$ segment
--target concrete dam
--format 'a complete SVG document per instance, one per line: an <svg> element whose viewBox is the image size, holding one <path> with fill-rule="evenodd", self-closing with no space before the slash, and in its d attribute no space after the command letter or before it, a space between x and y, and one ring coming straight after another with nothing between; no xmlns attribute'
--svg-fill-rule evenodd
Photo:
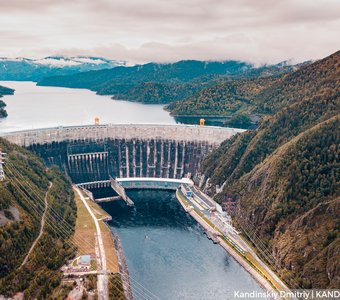
<svg viewBox="0 0 340 300"><path fill-rule="evenodd" d="M209 152L216 148L221 142L242 130L218 127L186 125L99 125L60 127L14 132L3 134L4 138L18 145L26 147L42 157L47 165L57 165L69 176L74 183L93 182L107 180L111 177L114 178L145 177L178 179L184 177L194 176L198 171L203 160Z"/></svg>

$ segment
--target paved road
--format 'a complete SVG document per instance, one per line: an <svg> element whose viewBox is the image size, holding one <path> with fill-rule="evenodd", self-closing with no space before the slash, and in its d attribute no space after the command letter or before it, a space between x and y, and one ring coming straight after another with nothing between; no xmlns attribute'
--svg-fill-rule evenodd
<svg viewBox="0 0 340 300"><path fill-rule="evenodd" d="M48 190L46 192L44 199L45 207L41 220L41 224L40 231L38 236L34 241L30 249L20 267L21 268L26 264L29 257L31 253L34 249L36 245L41 237L43 233L45 224L45 218L47 211L48 207L48 203L47 199L48 193L50 190L53 184L54 183L50 182Z"/></svg>
<svg viewBox="0 0 340 300"><path fill-rule="evenodd" d="M86 200L79 189L80 188L74 187L76 190L80 198L90 214L95 224L97 233L97 240L98 242L101 259L102 272L103 274L97 276L98 300L108 300L108 278L106 266L106 258L104 246L100 226L98 220L88 204Z"/></svg>
<svg viewBox="0 0 340 300"><path fill-rule="evenodd" d="M289 289L287 287L277 276L257 255L254 251L241 237L237 232L232 230L224 231L225 226L221 220L217 217L212 214L210 209L215 207L215 202L210 198L194 187L190 188L193 193L193 197L185 197L188 202L194 209L199 211L207 219L215 226L214 229L210 226L215 232L216 229L224 233L224 235L236 244L240 249L243 253L247 253L248 257L259 264L264 271L270 274L272 282L276 287L277 289L286 291ZM215 214L217 215L220 213L216 212ZM221 214L222 218L224 216Z"/></svg>

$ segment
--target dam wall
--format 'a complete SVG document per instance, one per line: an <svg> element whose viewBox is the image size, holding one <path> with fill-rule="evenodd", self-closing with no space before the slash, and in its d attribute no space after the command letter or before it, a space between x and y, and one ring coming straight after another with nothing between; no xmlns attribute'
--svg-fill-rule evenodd
<svg viewBox="0 0 340 300"><path fill-rule="evenodd" d="M189 174L195 174L199 169L202 161L206 155L216 146L203 142L195 142L154 139L140 140L142 139L108 139L100 142L79 140L75 141L54 142L49 144L32 144L28 148L43 158L47 165L57 165L76 183L106 180L110 177L118 177L122 178L137 177L180 178L187 176Z"/></svg>
<svg viewBox="0 0 340 300"><path fill-rule="evenodd" d="M231 128L207 126L185 125L162 125L140 124L119 125L115 124L107 124L103 125L96 125L56 127L4 133L0 135L11 142L21 146L27 147L33 144L45 144L54 142L86 140L101 141L108 139L162 139L178 141L184 141L182 140L207 142L210 144L218 145L224 140L229 138L233 135L244 130Z"/></svg>
<svg viewBox="0 0 340 300"><path fill-rule="evenodd" d="M184 125L95 125L93 126L82 126L60 127L14 132L3 135L9 141L29 149L42 157L47 165L57 165L76 183L108 180L110 176L114 178L145 177L168 178L178 179L184 177L190 177L198 172L204 158L223 141L241 130L217 127Z"/></svg>

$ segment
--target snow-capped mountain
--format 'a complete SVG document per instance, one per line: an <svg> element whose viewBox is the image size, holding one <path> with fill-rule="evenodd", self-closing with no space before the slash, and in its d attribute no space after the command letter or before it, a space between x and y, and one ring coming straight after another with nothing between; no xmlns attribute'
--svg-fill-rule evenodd
<svg viewBox="0 0 340 300"><path fill-rule="evenodd" d="M72 57L60 56L51 56L40 59L18 58L0 58L0 80L23 80L38 81L46 77L57 75L66 75L81 72L113 68L119 66L125 66L127 62L114 60L110 60L98 57L76 56Z"/></svg>
<svg viewBox="0 0 340 300"><path fill-rule="evenodd" d="M108 65L112 67L121 66L127 65L124 61L110 60L98 57L75 56L75 57L54 56L50 56L42 59L35 60L31 60L31 62L38 64L55 66L59 66L63 67L65 66L88 65Z"/></svg>

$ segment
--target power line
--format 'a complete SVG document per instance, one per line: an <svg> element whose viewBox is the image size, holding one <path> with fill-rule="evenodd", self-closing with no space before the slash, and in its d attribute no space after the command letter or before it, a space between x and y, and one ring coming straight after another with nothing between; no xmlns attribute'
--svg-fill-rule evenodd
<svg viewBox="0 0 340 300"><path fill-rule="evenodd" d="M142 285L131 276L123 272L120 273L120 274L130 279L130 283L134 285L134 292L135 294L151 296L159 300L159 298ZM57 226L58 232L61 228L61 238L73 248L77 248L72 241L67 241L72 237L65 238L65 234L69 235L70 232L66 230L66 232L64 227ZM32 200L34 200L34 198L16 177L17 176L24 177L17 171L16 176L12 172L13 177L12 179L16 181L22 187L28 195L23 194L25 198L29 195ZM59 215L53 211L52 207L50 212L53 217L62 221L66 227L70 227L70 224L66 223L64 219ZM27 180L27 179L23 178L23 180L30 188L32 192L37 193L36 190L38 188L33 188ZM93 247L86 241L82 241L75 239L80 245L84 243ZM58 235L55 229L56 225L50 222L47 222L50 226L54 228L54 232ZM37 207L33 207L31 202L30 205L36 213L37 211ZM21 194L25 193L20 189ZM40 198L39 192L37 197ZM11 171L15 172L12 168ZM143 297L147 300L148 298ZM11 166L6 166L9 168Z"/></svg>
<svg viewBox="0 0 340 300"><path fill-rule="evenodd" d="M136 288L135 286L135 294L140 295L142 295L144 300L145 299L149 299L144 297L146 296L143 296L143 290L137 286ZM75 249L77 248L72 242L68 242L69 245ZM24 197L27 197L27 195L23 194L23 192L20 188L21 195L22 193ZM67 239L66 241L63 236L60 237L65 240L63 241L66 243L67 243ZM14 186L18 187L16 182L15 184L14 182ZM35 212L37 212L35 208L33 207L32 207ZM54 227L54 224L49 224L53 227ZM40 240L38 243L41 245L42 245ZM121 290L119 291L124 293L124 290ZM120 275L122 275L122 276L126 276L125 275L124 273ZM79 239L78 242L80 242ZM110 276L110 274L107 275Z"/></svg>

